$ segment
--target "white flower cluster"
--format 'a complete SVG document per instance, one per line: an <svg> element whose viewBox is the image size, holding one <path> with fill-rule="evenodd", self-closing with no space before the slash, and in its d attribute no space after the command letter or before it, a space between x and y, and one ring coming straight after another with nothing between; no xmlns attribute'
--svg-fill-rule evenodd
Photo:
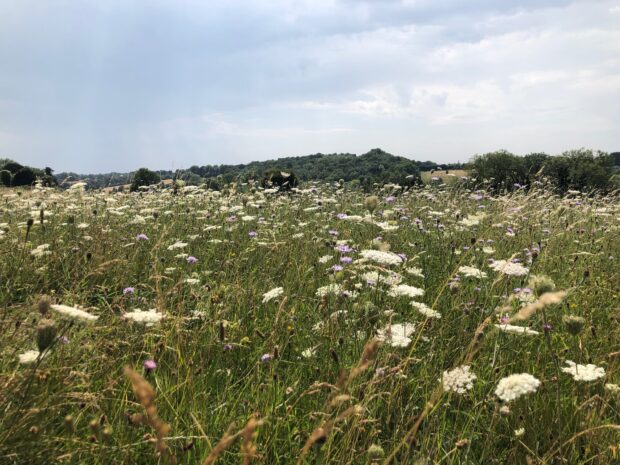
<svg viewBox="0 0 620 465"><path fill-rule="evenodd" d="M578 364L572 361L568 360L565 363L569 366L562 368L562 371L571 375L575 381L583 381L587 382L594 381L601 378L605 376L605 372L604 368L591 364L584 365Z"/></svg>
<svg viewBox="0 0 620 465"><path fill-rule="evenodd" d="M459 394L463 394L472 389L473 387L473 381L477 378L475 374L470 371L470 366L464 365L449 371L444 371L441 379L444 391L450 391Z"/></svg>
<svg viewBox="0 0 620 465"><path fill-rule="evenodd" d="M498 384L495 391L496 396L500 398L503 401L507 402L515 400L523 395L535 392L540 385L540 381L533 376L527 373L523 373L519 374L514 374L501 379Z"/></svg>
<svg viewBox="0 0 620 465"><path fill-rule="evenodd" d="M166 316L162 313L159 313L156 309L152 309L145 311L140 309L136 309L132 312L124 313L123 318L142 324L146 326L151 326L161 321Z"/></svg>
<svg viewBox="0 0 620 465"><path fill-rule="evenodd" d="M483 279L487 277L487 274L484 272L475 267L469 266L460 266L458 272L466 277L470 277L479 279Z"/></svg>
<svg viewBox="0 0 620 465"><path fill-rule="evenodd" d="M425 304L420 302L412 301L411 304L419 313L429 318L433 318L440 319L442 315L438 312L429 307Z"/></svg>
<svg viewBox="0 0 620 465"><path fill-rule="evenodd" d="M383 251L375 250L361 250L360 255L363 259L384 265L400 265L403 263L403 259L398 255L392 252Z"/></svg>
<svg viewBox="0 0 620 465"><path fill-rule="evenodd" d="M29 350L19 355L18 354L19 363L23 365L29 365L37 361L37 360L41 354L38 350Z"/></svg>
<svg viewBox="0 0 620 465"><path fill-rule="evenodd" d="M415 330L415 325L408 323L404 324L396 324L388 325L384 328L378 331L377 337L381 342L385 342L394 347L407 347L411 342L410 336Z"/></svg>
<svg viewBox="0 0 620 465"><path fill-rule="evenodd" d="M283 293L283 288L281 287L277 287L272 289L264 294L263 295L262 303L266 303L281 296Z"/></svg>
<svg viewBox="0 0 620 465"><path fill-rule="evenodd" d="M404 284L401 284L394 286L389 290L388 295L392 297L399 297L403 296L413 298L424 295L424 290L416 287Z"/></svg>
<svg viewBox="0 0 620 465"><path fill-rule="evenodd" d="M526 327L519 326L508 324L496 324L495 326L500 329L500 331L507 333L526 335L538 335L541 333Z"/></svg>
<svg viewBox="0 0 620 465"><path fill-rule="evenodd" d="M65 305L54 304L50 306L50 308L64 316L65 316L75 321L88 322L96 321L99 317L91 314L83 310Z"/></svg>
<svg viewBox="0 0 620 465"><path fill-rule="evenodd" d="M520 264L509 261L503 260L494 260L489 266L494 270L510 276L523 276L529 274L529 269Z"/></svg>

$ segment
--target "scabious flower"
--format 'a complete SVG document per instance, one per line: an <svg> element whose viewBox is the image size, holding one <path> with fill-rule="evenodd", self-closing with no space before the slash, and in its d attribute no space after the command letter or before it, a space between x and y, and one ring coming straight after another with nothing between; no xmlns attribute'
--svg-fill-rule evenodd
<svg viewBox="0 0 620 465"><path fill-rule="evenodd" d="M55 304L50 306L50 308L64 316L65 316L75 321L84 322L91 322L96 321L99 317L91 314L83 310L77 308L64 305L59 305Z"/></svg>
<svg viewBox="0 0 620 465"><path fill-rule="evenodd" d="M272 354L266 353L262 355L261 354L260 361L264 363L271 361L273 358Z"/></svg>
<svg viewBox="0 0 620 465"><path fill-rule="evenodd" d="M133 287L127 287L123 289L123 293L124 295L133 294L135 292L135 288Z"/></svg>
<svg viewBox="0 0 620 465"><path fill-rule="evenodd" d="M340 258L340 262L345 264L349 264L352 263L352 258L348 256L343 256Z"/></svg>
<svg viewBox="0 0 620 465"><path fill-rule="evenodd" d="M199 261L198 260L196 257L192 256L188 256L186 259L186 261L190 264L195 264Z"/></svg>
<svg viewBox="0 0 620 465"><path fill-rule="evenodd" d="M444 371L441 380L444 391L453 392L459 394L464 394L473 388L473 381L477 378L475 374L470 371L470 366L464 365L449 371Z"/></svg>
<svg viewBox="0 0 620 465"><path fill-rule="evenodd" d="M157 367L157 365L155 361L150 359L149 360L145 360L143 364L145 371L149 372L155 370Z"/></svg>
<svg viewBox="0 0 620 465"><path fill-rule="evenodd" d="M409 322L404 324L394 324L388 325L382 329L379 330L377 334L377 339L382 342L385 342L394 347L407 347L411 341L410 335L415 331L415 326Z"/></svg>
<svg viewBox="0 0 620 465"><path fill-rule="evenodd" d="M250 231L248 234L249 237L253 238L258 236L258 233L255 231Z"/></svg>
<svg viewBox="0 0 620 465"><path fill-rule="evenodd" d="M149 239L147 235L142 233L136 236L136 240L141 241L148 241Z"/></svg>
<svg viewBox="0 0 620 465"><path fill-rule="evenodd" d="M283 293L283 288L281 287L276 287L265 293L263 295L262 303L266 303L281 296Z"/></svg>
<svg viewBox="0 0 620 465"><path fill-rule="evenodd" d="M583 381L587 382L594 381L601 378L605 376L605 372L604 368L591 364L584 365L578 364L572 361L568 360L565 362L569 366L562 368L562 371L566 373L571 375L575 381Z"/></svg>
<svg viewBox="0 0 620 465"><path fill-rule="evenodd" d="M522 396L536 391L540 384L539 380L533 376L527 373L522 373L520 374L515 374L502 378L499 382L496 388L495 393L502 401L507 402L513 401Z"/></svg>

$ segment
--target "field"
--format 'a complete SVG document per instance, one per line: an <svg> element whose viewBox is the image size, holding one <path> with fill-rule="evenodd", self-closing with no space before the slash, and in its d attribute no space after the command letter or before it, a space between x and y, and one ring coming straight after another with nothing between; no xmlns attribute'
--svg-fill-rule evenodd
<svg viewBox="0 0 620 465"><path fill-rule="evenodd" d="M421 178L424 183L427 184L440 181L447 184L453 183L457 181L462 177L468 176L468 171L464 170L454 170L443 170L425 171L421 173Z"/></svg>
<svg viewBox="0 0 620 465"><path fill-rule="evenodd" d="M175 195L169 190L129 194L85 191L78 184L69 190L2 190L0 209L0 464L251 464L559 464L582 465L620 463L620 204L617 198L572 193L563 199L545 190L520 191L498 198L454 184L393 192L387 188L373 196L328 185L305 185L289 196L241 185L219 193L188 186Z"/></svg>

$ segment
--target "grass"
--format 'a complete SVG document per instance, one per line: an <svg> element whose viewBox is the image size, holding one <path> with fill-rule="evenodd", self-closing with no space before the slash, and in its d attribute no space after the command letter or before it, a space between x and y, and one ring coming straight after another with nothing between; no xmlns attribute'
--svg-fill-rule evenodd
<svg viewBox="0 0 620 465"><path fill-rule="evenodd" d="M174 197L170 191L127 194L46 190L3 190L0 247L1 352L0 359L0 463L134 464L199 463L478 464L482 463L585 464L620 463L619 443L620 273L620 205L617 198L583 194L560 198L545 189L494 197L453 184L397 193L381 192L372 217L367 213L373 202L359 192L318 185L286 197L243 186L220 193L188 189ZM499 380L514 373L529 373L541 381L536 391L504 403L495 393ZM532 276L546 276L565 297L516 322L514 314L538 298ZM442 373L466 364L477 377L463 394L443 390ZM603 378L577 382L564 370L567 360L604 368ZM36 347L44 325L55 327L53 340L31 364L20 364L17 356ZM46 295L53 303L82 308L99 318L88 325L47 308ZM402 263L391 265L360 261L360 252L371 248L403 254ZM508 275L489 267L489 260L518 259L527 270L523 276ZM137 309L154 309L165 318L150 327L122 317ZM397 297L392 287L399 282L425 290L420 298ZM495 325L506 321L538 332L534 335L506 333ZM416 299L442 315L440 319L425 316L410 304ZM467 264L483 272L486 278L468 277L458 270ZM337 284L339 291L320 298L317 289ZM569 333L566 316L578 317L577 334ZM280 286L282 294L263 303L263 294ZM397 347L399 323L411 330ZM392 338L376 339L392 325ZM142 366L148 359L158 365L151 371ZM337 251L338 244L348 244L354 251ZM352 263L339 262L341 256L351 257ZM514 291L531 286L533 293Z"/></svg>
<svg viewBox="0 0 620 465"><path fill-rule="evenodd" d="M455 170L441 170L425 171L421 173L421 179L426 185L438 180L435 178L438 178L442 182L446 184L450 184L454 183L459 182L461 177L469 176L469 172L466 170Z"/></svg>

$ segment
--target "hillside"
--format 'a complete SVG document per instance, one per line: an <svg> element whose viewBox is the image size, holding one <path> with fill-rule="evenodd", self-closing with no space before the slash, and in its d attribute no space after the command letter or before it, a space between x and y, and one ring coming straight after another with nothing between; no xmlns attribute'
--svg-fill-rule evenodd
<svg viewBox="0 0 620 465"><path fill-rule="evenodd" d="M318 154L296 157L287 157L263 161L255 161L247 164L191 166L188 170L172 171L156 171L164 180L176 176L191 183L198 183L209 180L211 184L227 183L237 179L260 179L265 172L271 169L280 169L294 172L299 180L337 181L343 179L348 182L357 180L361 186L369 187L376 183L394 182L403 184L410 184L420 179L420 172L437 168L438 164L431 161L421 162L390 154L380 149L374 149L362 155L348 153ZM79 174L70 172L57 174L60 183L64 180L73 181L78 179L86 181L91 189L129 184L133 173ZM449 167L458 168L461 166L456 164Z"/></svg>

